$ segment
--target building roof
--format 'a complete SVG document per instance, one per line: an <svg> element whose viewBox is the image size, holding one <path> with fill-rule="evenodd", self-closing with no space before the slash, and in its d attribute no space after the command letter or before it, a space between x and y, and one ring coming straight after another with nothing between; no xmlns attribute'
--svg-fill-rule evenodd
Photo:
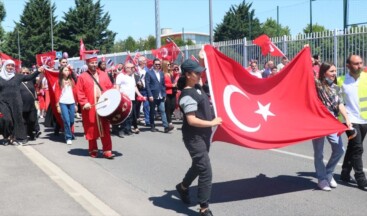
<svg viewBox="0 0 367 216"><path fill-rule="evenodd" d="M161 34L161 37L174 36L178 35L182 35L182 33L186 34L185 35L189 34L200 35L204 36L208 36L210 35L206 33L194 32L188 32L184 31L184 32L174 32L166 34Z"/></svg>

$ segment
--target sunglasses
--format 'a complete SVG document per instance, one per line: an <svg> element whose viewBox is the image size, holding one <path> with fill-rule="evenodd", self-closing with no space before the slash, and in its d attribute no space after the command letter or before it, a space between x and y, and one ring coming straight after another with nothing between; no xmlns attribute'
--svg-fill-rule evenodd
<svg viewBox="0 0 367 216"><path fill-rule="evenodd" d="M161 66L161 64L153 64L156 66Z"/></svg>
<svg viewBox="0 0 367 216"><path fill-rule="evenodd" d="M174 68L173 71L179 71L179 68Z"/></svg>
<svg viewBox="0 0 367 216"><path fill-rule="evenodd" d="M22 72L22 74L27 75L31 73L28 72Z"/></svg>

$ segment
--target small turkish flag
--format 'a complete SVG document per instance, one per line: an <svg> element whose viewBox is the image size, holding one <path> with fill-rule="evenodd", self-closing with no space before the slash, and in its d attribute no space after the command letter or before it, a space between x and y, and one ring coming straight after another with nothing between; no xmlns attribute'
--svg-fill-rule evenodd
<svg viewBox="0 0 367 216"><path fill-rule="evenodd" d="M38 66L43 66L45 65L49 67L53 68L54 64L54 60L56 59L56 51L53 51L49 52L40 54L36 54L36 61Z"/></svg>
<svg viewBox="0 0 367 216"><path fill-rule="evenodd" d="M312 70L310 48L305 48L289 63L283 69L282 73L266 79L258 79L247 72L240 64L221 53L210 45L204 46L208 80L211 92L211 97L216 115L223 119L222 125L218 126L212 136L212 141L222 141L250 148L263 149L280 148L291 144L347 130L327 109L319 99L317 95L313 74L308 72Z"/></svg>
<svg viewBox="0 0 367 216"><path fill-rule="evenodd" d="M81 38L80 41L80 49L79 53L80 57L80 60L84 60L85 58L85 51L86 51L83 40Z"/></svg>
<svg viewBox="0 0 367 216"><path fill-rule="evenodd" d="M161 47L160 48L152 50L152 55L159 59L168 60L174 62L178 57L178 55L181 51L179 47L172 41Z"/></svg>
<svg viewBox="0 0 367 216"><path fill-rule="evenodd" d="M271 42L270 38L266 35L264 34L253 40L253 43L261 47L261 51L264 56L270 53L271 56L281 56L279 57L285 56L281 50Z"/></svg>

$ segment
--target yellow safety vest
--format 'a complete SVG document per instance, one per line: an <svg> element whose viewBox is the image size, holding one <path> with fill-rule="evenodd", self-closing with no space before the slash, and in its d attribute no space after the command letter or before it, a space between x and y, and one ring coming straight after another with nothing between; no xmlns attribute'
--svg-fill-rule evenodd
<svg viewBox="0 0 367 216"><path fill-rule="evenodd" d="M358 88L359 105L360 111L360 115L362 118L367 120L367 72L361 72L359 79ZM339 87L342 87L343 84L345 79L345 76L342 76L337 78L337 83ZM339 120L342 120L341 115L339 115Z"/></svg>

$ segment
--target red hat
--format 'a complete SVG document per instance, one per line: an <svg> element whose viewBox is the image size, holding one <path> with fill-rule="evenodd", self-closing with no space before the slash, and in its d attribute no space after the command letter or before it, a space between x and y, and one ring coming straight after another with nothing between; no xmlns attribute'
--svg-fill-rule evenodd
<svg viewBox="0 0 367 216"><path fill-rule="evenodd" d="M97 55L99 51L100 50L86 50L85 52L84 50L85 58L86 62L88 63L93 61L97 61Z"/></svg>

